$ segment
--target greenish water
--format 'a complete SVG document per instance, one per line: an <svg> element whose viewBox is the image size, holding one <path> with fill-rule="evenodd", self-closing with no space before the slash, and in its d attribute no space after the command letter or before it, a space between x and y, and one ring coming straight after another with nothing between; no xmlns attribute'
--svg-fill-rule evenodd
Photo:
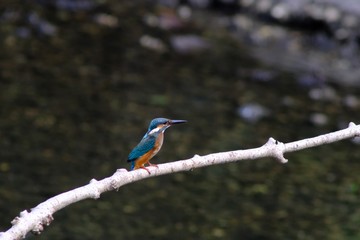
<svg viewBox="0 0 360 240"><path fill-rule="evenodd" d="M19 27L29 26L25 17L4 22L1 31L2 46L0 58L1 77L0 86L0 230L8 230L11 221L20 211L31 208L50 197L88 183L91 178L99 179L109 176L118 168L127 167L126 156L142 137L151 119L159 116L189 120L188 124L172 128L167 131L163 148L154 161L160 163L215 152L258 147L272 137L284 142L292 141L336 130L351 121L359 122L359 105L349 106L344 103L347 97L358 95L359 90L335 86L325 86L336 92L336 97L323 100L314 100L309 97L309 89L298 85L295 80L297 76L268 68L251 59L245 47L224 32L198 28L193 22L180 29L164 30L147 26L142 19L147 14L157 14L159 9L140 3L120 3L109 1L90 11L70 11L30 4L15 6L10 10L20 12L23 17L35 12L56 26L56 34L41 34L36 27L28 27L30 36L22 38L15 34ZM287 239L357 239L360 214L358 210L360 155L358 145L348 141L286 155L290 163L282 165L271 159L234 163L149 179L122 187L118 192L105 193L99 200L87 200L68 207L54 215L55 221L36 239ZM180 54L169 47L167 52L159 52L141 47L138 40L146 33L168 42L170 37L177 34L197 34L212 43L209 49L189 54ZM255 122L247 122L236 113L243 104L255 102L269 109L269 114ZM105 12L120 19L115 27L103 26L92 19L96 12ZM271 71L277 76L269 82L256 81L250 73L259 69ZM315 112L327 116L327 122L317 126L310 118Z"/></svg>

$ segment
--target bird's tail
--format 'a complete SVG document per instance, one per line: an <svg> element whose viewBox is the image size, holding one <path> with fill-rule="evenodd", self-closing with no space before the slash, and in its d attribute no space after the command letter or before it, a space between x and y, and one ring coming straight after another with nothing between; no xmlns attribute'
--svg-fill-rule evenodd
<svg viewBox="0 0 360 240"><path fill-rule="evenodd" d="M131 162L130 171L134 170L135 166L135 161L133 161Z"/></svg>

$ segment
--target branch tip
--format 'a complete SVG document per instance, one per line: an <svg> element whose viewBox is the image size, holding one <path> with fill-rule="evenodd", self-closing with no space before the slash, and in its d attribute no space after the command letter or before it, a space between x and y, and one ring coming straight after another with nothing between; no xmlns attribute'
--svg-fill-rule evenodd
<svg viewBox="0 0 360 240"><path fill-rule="evenodd" d="M277 140L271 137L270 137L266 143L265 142L264 146L275 145L279 145L277 144L282 143Z"/></svg>
<svg viewBox="0 0 360 240"><path fill-rule="evenodd" d="M356 124L354 122L350 122L348 126L349 128L356 127Z"/></svg>
<svg viewBox="0 0 360 240"><path fill-rule="evenodd" d="M280 145L273 149L274 151L272 155L273 155L273 157L281 163L283 163L283 164L288 162L288 160L284 157L283 152L284 154L284 143L280 148Z"/></svg>
<svg viewBox="0 0 360 240"><path fill-rule="evenodd" d="M25 210L21 212L20 213L20 217L24 217L29 214L29 211Z"/></svg>
<svg viewBox="0 0 360 240"><path fill-rule="evenodd" d="M18 223L20 219L20 217L16 216L11 222L12 226L13 225L19 224Z"/></svg>
<svg viewBox="0 0 360 240"><path fill-rule="evenodd" d="M93 183L99 182L97 180L93 178L93 179L90 180L90 184L95 184Z"/></svg>
<svg viewBox="0 0 360 240"><path fill-rule="evenodd" d="M289 160L283 157L280 158L278 158L279 162L283 164L287 163L288 161Z"/></svg>

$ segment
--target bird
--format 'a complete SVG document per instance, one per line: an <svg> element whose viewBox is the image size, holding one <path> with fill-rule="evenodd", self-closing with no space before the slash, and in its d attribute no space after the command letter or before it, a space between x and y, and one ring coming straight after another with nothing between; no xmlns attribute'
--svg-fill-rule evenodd
<svg viewBox="0 0 360 240"><path fill-rule="evenodd" d="M135 170L140 168L146 170L150 175L150 171L145 167L145 163L146 164L157 167L157 164L150 164L150 159L154 157L158 153L162 146L164 137L164 133L166 129L173 125L177 124L186 123L186 120L173 120L166 118L154 118L150 123L148 129L146 133L136 147L135 146L128 156L127 162L131 163L130 171Z"/></svg>

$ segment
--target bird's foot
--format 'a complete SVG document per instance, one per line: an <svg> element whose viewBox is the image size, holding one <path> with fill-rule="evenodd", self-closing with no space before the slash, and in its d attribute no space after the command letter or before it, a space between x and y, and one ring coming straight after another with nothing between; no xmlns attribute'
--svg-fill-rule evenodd
<svg viewBox="0 0 360 240"><path fill-rule="evenodd" d="M148 165L151 167L154 167L158 168L158 165L156 164L151 164L149 161Z"/></svg>
<svg viewBox="0 0 360 240"><path fill-rule="evenodd" d="M140 168L145 170L150 174L151 174L148 168L147 168L143 166L140 167Z"/></svg>

